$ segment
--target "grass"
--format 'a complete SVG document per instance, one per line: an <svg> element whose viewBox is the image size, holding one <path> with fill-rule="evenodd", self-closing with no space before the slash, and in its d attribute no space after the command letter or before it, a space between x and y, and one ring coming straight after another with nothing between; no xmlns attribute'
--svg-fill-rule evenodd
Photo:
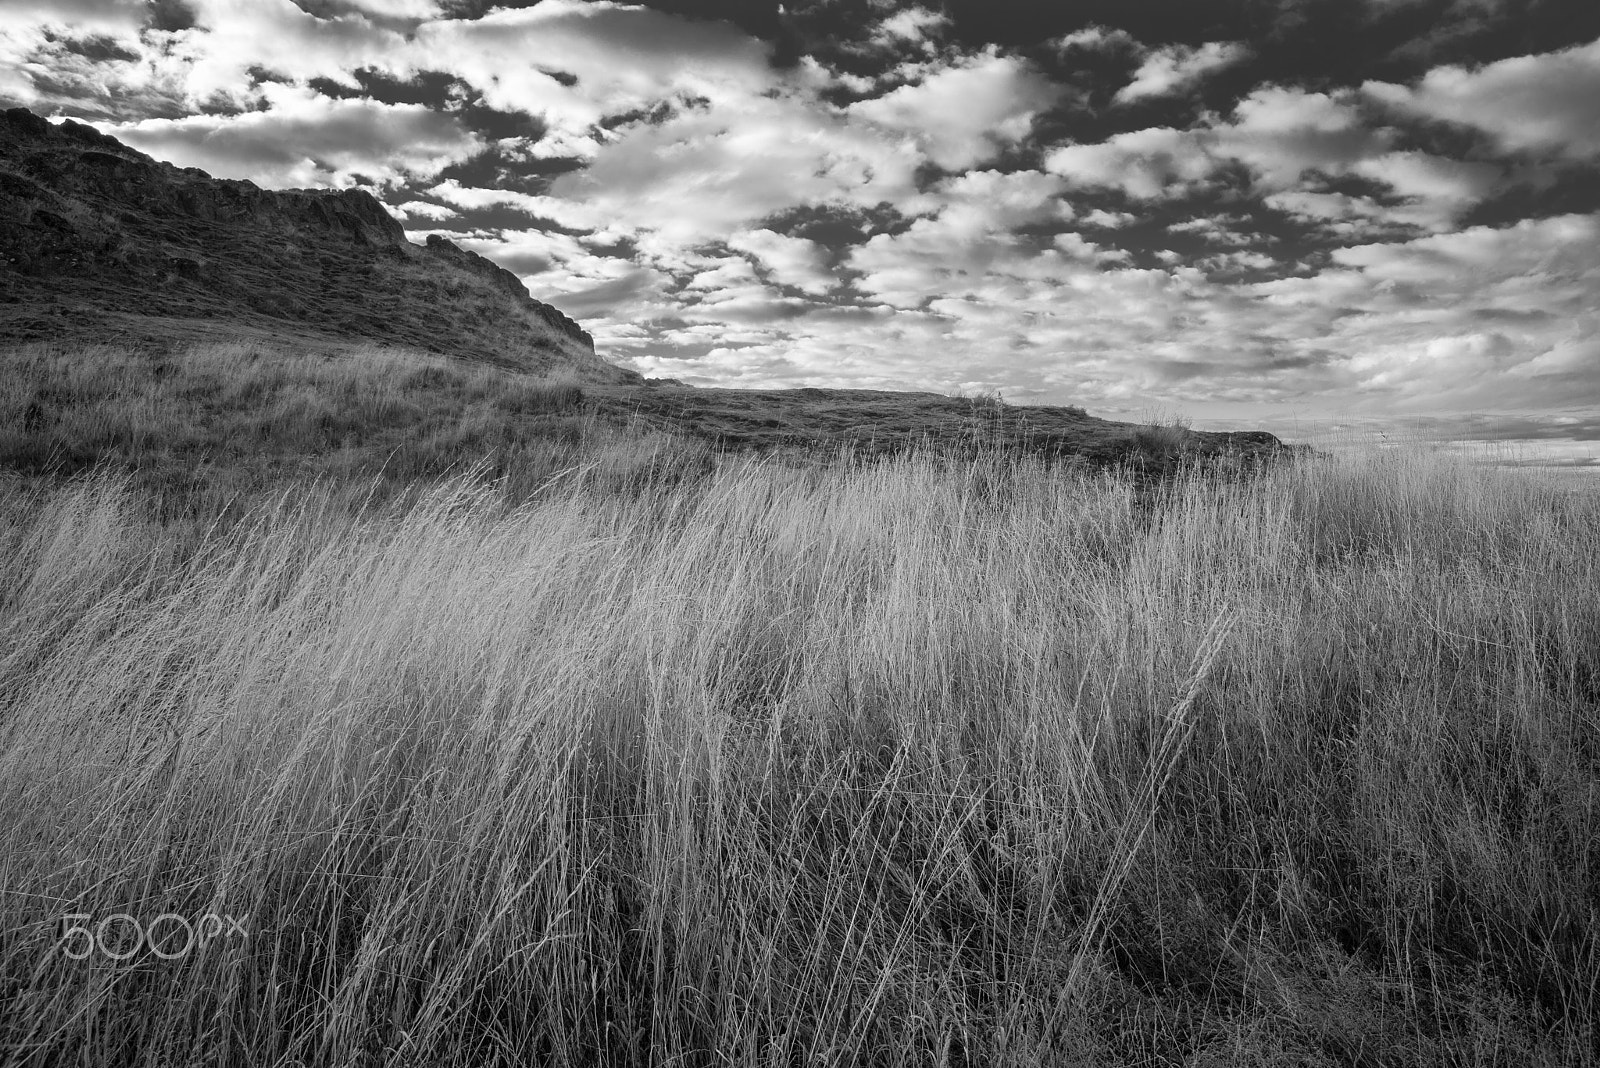
<svg viewBox="0 0 1600 1068"><path fill-rule="evenodd" d="M1155 469L1170 457L1149 452L1138 438L1142 428L1091 417L1082 407L1012 406L997 393L969 397L856 389L764 389L693 388L658 382L645 389L604 386L588 390L598 409L628 414L656 428L712 442L725 449L767 452L850 449L855 455L881 457L917 449L970 457L985 451L1021 451L1059 461L1097 467L1133 461ZM1222 434L1194 434L1194 451L1217 452L1245 445Z"/></svg>
<svg viewBox="0 0 1600 1068"><path fill-rule="evenodd" d="M0 1049L15 1064L1577 1065L1597 1059L1597 889L1600 889L1600 499L1413 449L1299 462L1225 483L1175 480L1153 496L1130 476L1092 474L998 454L801 467L745 457L639 478L640 464L576 463L534 484L462 475L402 496L330 476L255 498L227 523L168 515L126 474L85 475L63 488L16 483L0 497ZM178 953L172 923L142 945L117 919L105 935L117 954L73 959L64 934L120 914L243 917L248 932Z"/></svg>
<svg viewBox="0 0 1600 1068"><path fill-rule="evenodd" d="M230 501L247 499L297 479L376 480L379 496L405 492L414 483L469 468L534 486L560 471L590 461L612 467L670 453L691 467L705 456L620 414L606 416L587 405L583 385L560 378L539 378L489 365L371 344L292 348L279 343L243 338L178 345L29 343L6 350L0 390L0 468L32 484L52 484L61 478L105 467L129 473L134 489L156 495L161 509L206 516Z"/></svg>

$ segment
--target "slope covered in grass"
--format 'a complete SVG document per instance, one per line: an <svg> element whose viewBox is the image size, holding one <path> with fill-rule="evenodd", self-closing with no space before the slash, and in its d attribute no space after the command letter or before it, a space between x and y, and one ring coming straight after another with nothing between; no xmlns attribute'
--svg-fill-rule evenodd
<svg viewBox="0 0 1600 1068"><path fill-rule="evenodd" d="M714 451L775 453L802 463L829 462L844 451L863 461L920 450L970 457L993 451L1018 452L1081 467L1130 466L1151 477L1223 458L1249 463L1286 458L1292 453L1268 433L1196 433L1180 426L1147 427L1098 419L1079 408L1015 407L996 398L857 390L761 390L697 389L664 383L618 386L536 375L410 349L276 336L216 324L161 340L126 339L105 345L64 342L0 345L0 476L49 481L101 466L130 473L136 488L160 495L164 508L204 512L219 501L251 494L290 478L379 478L381 493L405 491L414 481L469 468L529 488L573 465L654 465L692 473Z"/></svg>
<svg viewBox="0 0 1600 1068"><path fill-rule="evenodd" d="M149 500L112 478L5 500L0 512L0 1057L16 1063L637 1064L1105 1065L1586 1064L1596 1055L1600 694L1600 506L1594 498L1411 451L1305 463L1226 485L1185 481L1145 508L1131 483L999 456L804 469L739 458L670 484L577 468L511 500L477 481L445 485L419 501L364 504L361 486L327 482L270 499L226 529L152 519ZM65 953L62 916L245 916L248 932L178 955L172 942L129 946L125 920L107 929L119 957Z"/></svg>
<svg viewBox="0 0 1600 1068"><path fill-rule="evenodd" d="M45 483L100 467L130 474L135 489L157 495L164 510L201 513L294 479L378 479L380 496L405 490L412 482L470 468L529 488L578 462L610 467L667 462L692 470L707 450L636 422L625 412L602 413L586 402L584 388L572 379L549 379L413 350L266 339L244 334L236 339L160 344L32 344L0 348L0 474Z"/></svg>

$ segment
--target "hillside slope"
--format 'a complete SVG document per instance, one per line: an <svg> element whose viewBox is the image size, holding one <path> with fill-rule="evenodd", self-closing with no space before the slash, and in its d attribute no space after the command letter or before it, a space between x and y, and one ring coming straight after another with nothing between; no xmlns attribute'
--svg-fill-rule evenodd
<svg viewBox="0 0 1600 1068"><path fill-rule="evenodd" d="M991 399L849 389L715 389L648 380L597 356L590 335L557 309L531 298L516 275L435 235L416 245L376 199L364 191L269 190L157 161L87 126L14 109L0 113L0 355L9 373L0 394L0 413L14 416L14 429L0 439L0 468L69 472L127 453L131 435L143 441L178 412L220 444L238 421L272 423L282 396L225 388L208 353L246 351L272 365L275 384L325 414L308 430L298 414L269 436L307 458L350 448L385 449L443 423L478 426L447 451L474 455L490 441L527 442L549 428L512 419L488 395L521 396L527 383L484 379L484 390L426 396L428 416L361 401L392 389L364 357L382 349L402 363L443 355L528 377L583 386L580 408L612 426L633 425L736 451L849 450L857 456L931 448L943 452L998 448L1103 466L1127 463L1150 475L1225 456L1259 459L1289 454L1274 436L1259 432L1209 433L1100 420L1075 407L1014 407ZM365 356L330 378L320 365L353 352ZM116 368L115 381L90 384L90 367ZM135 411L140 403L168 413L154 422ZM188 430L183 436L199 460L203 442ZM192 377L208 383L195 394L182 384Z"/></svg>
<svg viewBox="0 0 1600 1068"><path fill-rule="evenodd" d="M169 336L172 320L219 323L269 334L368 339L494 362L502 366L593 383L635 383L639 376L596 357L591 336L559 310L531 298L515 274L435 236L419 246L367 191L264 190L249 181L216 179L199 170L159 162L87 126L69 121L54 124L21 108L0 112L0 340L90 340Z"/></svg>

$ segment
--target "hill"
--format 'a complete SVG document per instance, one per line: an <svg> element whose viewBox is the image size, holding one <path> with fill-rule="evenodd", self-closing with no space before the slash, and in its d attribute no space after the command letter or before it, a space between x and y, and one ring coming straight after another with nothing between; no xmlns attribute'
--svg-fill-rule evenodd
<svg viewBox="0 0 1600 1068"><path fill-rule="evenodd" d="M295 339L364 339L482 360L537 374L557 374L587 382L635 383L640 376L597 358L590 334L556 308L531 298L516 275L435 235L417 245L371 194L364 191L263 190L250 181L225 180L155 160L87 126L70 121L52 123L21 108L0 112L0 339L101 341L128 338L160 339L221 325Z"/></svg>
<svg viewBox="0 0 1600 1068"><path fill-rule="evenodd" d="M1147 472L1167 472L1184 462L1240 455L1253 460L1286 454L1271 434L1194 432L1180 427L1153 428L1095 418L1078 407L1013 407L993 398L955 398L929 393L834 389L753 390L696 388L645 379L596 355L591 335L559 310L532 298L516 275L435 235L419 245L367 191L268 190L155 160L87 126L14 109L0 113L0 355L10 371L0 406L15 418L0 445L0 464L29 473L77 471L107 458L128 461L177 425L188 450L160 450L179 468L231 449L244 464L257 443L238 428L260 425L279 459L367 449L377 465L446 425L471 425L484 432L454 434L421 470L523 445L551 432L546 411L530 422L521 401L532 378L582 388L563 402L563 418L582 415L611 428L628 425L729 450L760 452L848 448L858 455L993 447L1102 466L1126 463ZM223 387L215 355L242 347L274 368L268 393ZM393 379L425 384L434 356L461 362L470 390L407 387L400 407L370 403L393 390ZM330 377L321 364L353 357L349 367ZM114 366L114 380L89 381Z"/></svg>

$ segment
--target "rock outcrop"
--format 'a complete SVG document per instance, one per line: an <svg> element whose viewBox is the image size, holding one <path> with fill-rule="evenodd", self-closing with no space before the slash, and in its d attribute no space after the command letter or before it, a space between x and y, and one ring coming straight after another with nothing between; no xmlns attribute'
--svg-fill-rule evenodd
<svg viewBox="0 0 1600 1068"><path fill-rule="evenodd" d="M600 383L638 382L638 375L597 358L591 336L561 311L531 297L516 275L435 235L418 245L367 191L265 190L249 181L217 179L199 170L159 162L90 127L70 121L52 123L22 108L0 112L0 338L52 337L71 325L78 334L101 318L137 316L235 321L266 329L278 322L297 330L401 344Z"/></svg>

